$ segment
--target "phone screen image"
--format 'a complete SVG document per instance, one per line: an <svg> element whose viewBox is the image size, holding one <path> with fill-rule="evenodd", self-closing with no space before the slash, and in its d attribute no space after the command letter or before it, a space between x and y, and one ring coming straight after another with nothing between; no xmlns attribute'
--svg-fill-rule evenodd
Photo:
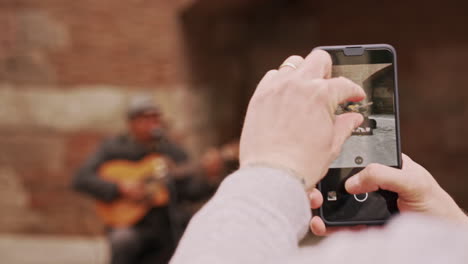
<svg viewBox="0 0 468 264"><path fill-rule="evenodd" d="M399 144L398 119L398 108L395 59L392 49L378 48L364 49L361 55L347 55L344 48L335 48L330 49L324 49L330 53L333 62L332 71L332 77L346 77L362 87L366 94L366 98L359 102L345 102L337 107L336 115L347 113L358 113L364 116L364 122L353 131L351 135L343 145L339 156L333 161L325 178L320 182L319 187L324 197L324 202L320 212L326 224L331 225L378 224L384 223L393 214L399 211L396 205L397 195L391 192L380 190L376 192L354 195L345 192L344 184L347 179L358 172L371 163L377 163L397 168L401 167L401 156Z"/></svg>
<svg viewBox="0 0 468 264"><path fill-rule="evenodd" d="M362 114L364 118L364 122L353 132L351 136L344 144L341 152L339 156L332 164L329 168L341 168L364 167L371 163L378 163L390 166L398 166L398 157L396 135L396 125L394 105L393 65L390 63L380 63L377 64L337 65L332 67L332 77L341 76L346 77L362 87L366 93L366 99L357 103L348 102L339 106L336 114L341 114L349 112L353 112Z"/></svg>

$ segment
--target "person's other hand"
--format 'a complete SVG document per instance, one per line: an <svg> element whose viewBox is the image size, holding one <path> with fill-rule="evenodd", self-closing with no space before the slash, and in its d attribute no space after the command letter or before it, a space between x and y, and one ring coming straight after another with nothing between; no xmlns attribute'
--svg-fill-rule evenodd
<svg viewBox="0 0 468 264"><path fill-rule="evenodd" d="M346 190L351 194L356 194L376 191L380 189L391 191L398 193L398 208L402 213L409 212L418 212L457 222L468 224L468 218L451 197L440 186L429 172L424 168L409 158L407 155L403 154L403 166L401 170L378 164L371 164L361 171L348 179L345 183ZM319 216L314 216L311 221L310 226L313 233L317 235L325 235L334 231L334 229L327 228L322 220ZM310 193L311 205L312 209L319 208L323 202L323 197L318 198L318 194Z"/></svg>
<svg viewBox="0 0 468 264"><path fill-rule="evenodd" d="M223 159L224 160L231 161L236 160L234 161L238 161L239 155L239 142L238 140L234 140L222 146L221 151L221 155Z"/></svg>
<svg viewBox="0 0 468 264"><path fill-rule="evenodd" d="M240 168L250 166L265 166L282 169L290 172L305 182L307 187L316 184L325 174L329 165L338 155L344 142L355 128L360 125L363 119L362 114L350 113L334 116L338 104L347 101L359 101L365 98L365 92L360 86L345 78L331 78L331 59L328 53L322 50L314 50L304 59L298 56L290 56L279 70L271 70L263 77L249 103L240 142ZM295 65L297 67L288 66L287 64Z"/></svg>
<svg viewBox="0 0 468 264"><path fill-rule="evenodd" d="M119 185L119 190L122 196L127 199L134 201L140 201L144 199L145 197L145 193L144 188L142 184L123 184Z"/></svg>
<svg viewBox="0 0 468 264"><path fill-rule="evenodd" d="M209 150L205 152L201 159L200 164L204 172L204 173L210 181L217 182L221 179L221 176L223 172L224 166L224 161L221 154L220 150L219 150L215 148L210 148Z"/></svg>

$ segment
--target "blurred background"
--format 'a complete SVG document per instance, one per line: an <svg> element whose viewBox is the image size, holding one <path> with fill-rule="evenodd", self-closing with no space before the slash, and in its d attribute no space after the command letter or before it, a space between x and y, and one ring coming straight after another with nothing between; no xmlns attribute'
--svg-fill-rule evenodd
<svg viewBox="0 0 468 264"><path fill-rule="evenodd" d="M291 54L306 56L314 46L347 44L390 43L398 52L402 150L428 169L464 209L468 209L467 175L468 145L468 89L467 84L468 62L468 4L463 1L382 1L240 0L134 0L120 1L0 0L0 257L4 263L105 263L107 249L102 225L93 211L93 201L71 190L70 182L74 172L103 138L116 134L125 129L125 111L130 96L150 92L161 106L172 135L196 159L209 147L222 145L238 138L247 103L257 83L266 71L277 67Z"/></svg>

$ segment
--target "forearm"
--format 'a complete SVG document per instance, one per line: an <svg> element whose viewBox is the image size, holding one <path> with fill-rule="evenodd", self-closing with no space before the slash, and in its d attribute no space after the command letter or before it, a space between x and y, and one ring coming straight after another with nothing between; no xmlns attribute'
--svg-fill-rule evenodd
<svg viewBox="0 0 468 264"><path fill-rule="evenodd" d="M112 141L107 141L101 145L97 151L84 162L84 163L78 170L74 176L72 183L73 188L78 191L88 194L95 198L106 202L110 202L120 196L119 188L117 184L101 179L98 174L99 167L104 163L109 160L109 156L114 156L111 151L114 147L110 147L114 144Z"/></svg>
<svg viewBox="0 0 468 264"><path fill-rule="evenodd" d="M232 174L223 182L215 195L199 213L193 218L188 227L173 258L172 263L265 263L270 259L277 259L290 254L298 249L298 243L307 230L310 217L309 203L304 190L299 181L280 170L264 168L244 168Z"/></svg>
<svg viewBox="0 0 468 264"><path fill-rule="evenodd" d="M75 176L72 184L74 189L80 192L86 193L97 199L102 201L109 202L117 198L120 194L117 184L116 184L99 179L97 175L93 172L82 169L77 172Z"/></svg>

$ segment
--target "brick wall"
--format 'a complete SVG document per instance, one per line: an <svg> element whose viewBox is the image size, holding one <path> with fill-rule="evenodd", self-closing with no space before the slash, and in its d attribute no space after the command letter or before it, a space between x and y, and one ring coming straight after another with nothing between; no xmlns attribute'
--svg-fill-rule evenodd
<svg viewBox="0 0 468 264"><path fill-rule="evenodd" d="M40 1L7 1L0 2L0 90L0 202L0 208L3 212L0 217L0 232L56 233L75 234L94 234L100 232L101 225L94 215L91 201L71 191L69 187L73 172L104 137L118 133L125 129L125 110L127 102L132 95L143 93L152 94L161 106L174 133L195 157L210 141L192 131L202 131L209 128L209 120L205 116L204 95L194 91L188 86L184 61L184 48L181 39L177 14L184 1L134 1L130 2L114 1L91 1L65 2L52 0Z"/></svg>

